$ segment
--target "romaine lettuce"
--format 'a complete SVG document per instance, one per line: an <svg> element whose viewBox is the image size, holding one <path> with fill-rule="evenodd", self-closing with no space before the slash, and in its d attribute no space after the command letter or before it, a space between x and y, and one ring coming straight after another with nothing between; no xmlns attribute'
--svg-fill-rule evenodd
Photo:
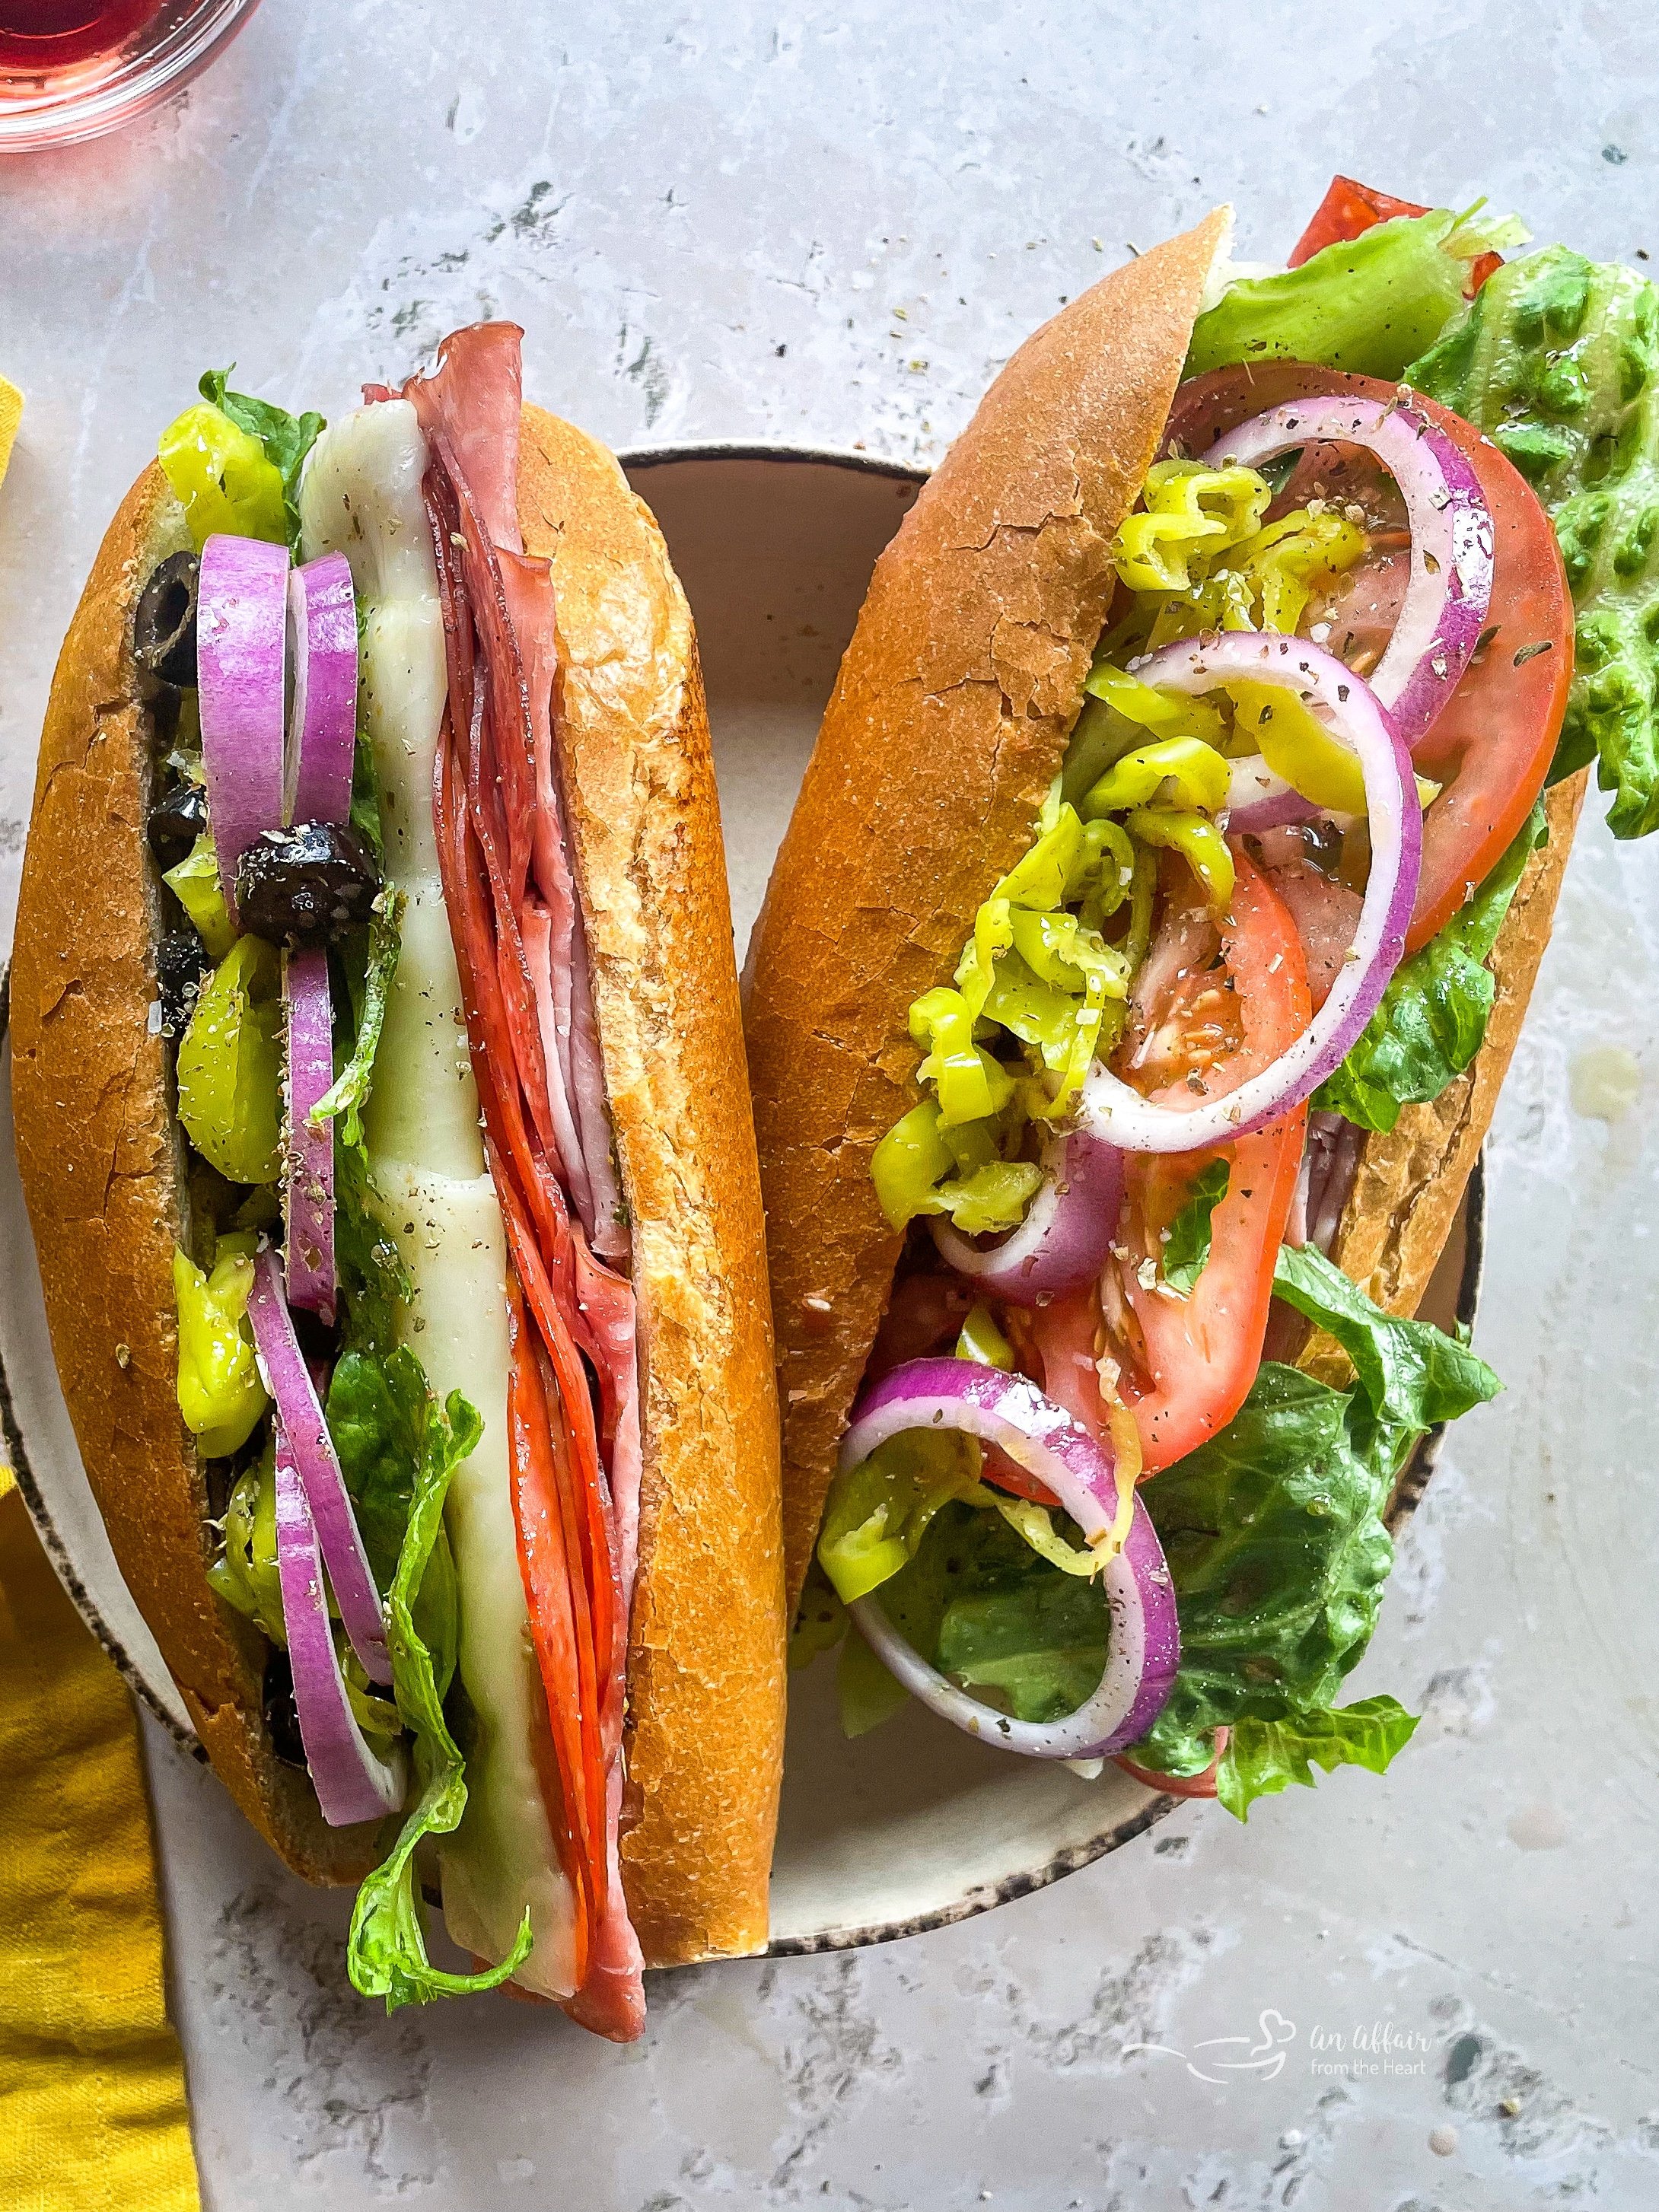
<svg viewBox="0 0 1659 2212"><path fill-rule="evenodd" d="M422 1379L409 1520L386 1601L387 1636L398 1711L414 1739L413 1765L420 1795L388 1859L363 1882L355 1904L349 1940L348 1968L353 1984L362 1996L384 1997L388 2012L403 2004L493 1988L507 1979L527 1954L532 1940L528 1911L512 1953L500 1965L470 1974L454 1974L432 1966L427 1953L422 1907L415 1877L414 1850L427 1835L453 1832L467 1802L462 1759L444 1717L441 1684L453 1673L455 1656L453 1604L442 1649L428 1646L416 1620L431 1631L431 1610L423 1604L424 1584L441 1540L443 1502L454 1469L475 1446L483 1427L477 1412L456 1392L441 1409ZM398 1424L414 1413L412 1394L398 1393Z"/></svg>
<svg viewBox="0 0 1659 2212"><path fill-rule="evenodd" d="M1329 1773L1340 1765L1356 1765L1381 1774L1413 1735L1419 1721L1391 1697L1382 1694L1340 1708L1288 1715L1276 1721L1244 1717L1234 1724L1217 1773L1217 1796L1223 1806L1242 1821L1248 1819L1248 1807L1259 1796L1281 1790L1293 1782L1313 1787L1312 1765Z"/></svg>
<svg viewBox="0 0 1659 2212"><path fill-rule="evenodd" d="M1184 374L1188 378L1236 363L1288 357L1392 381L1432 344L1462 307L1471 261L1487 251L1517 242L1526 234L1513 220L1485 220L1478 209L1463 216L1439 209L1417 217L1397 217L1321 250L1299 268L1269 276L1240 278L1196 322Z"/></svg>
<svg viewBox="0 0 1659 2212"><path fill-rule="evenodd" d="M1615 794L1607 818L1614 836L1632 839L1659 827L1659 728L1654 712L1659 624L1659 292L1650 280L1620 264L1595 264L1558 246L1498 270L1455 326L1404 372L1410 383L1487 433L1533 485L1553 520L1577 611L1576 675L1553 774L1558 778L1596 758L1601 787Z"/></svg>
<svg viewBox="0 0 1659 2212"><path fill-rule="evenodd" d="M1397 968L1374 1015L1345 1060L1315 1094L1312 1104L1370 1131L1392 1130L1403 1104L1432 1101L1472 1062L1483 1041L1497 987L1486 962L1509 909L1528 857L1547 837L1541 803L1473 898L1438 934Z"/></svg>

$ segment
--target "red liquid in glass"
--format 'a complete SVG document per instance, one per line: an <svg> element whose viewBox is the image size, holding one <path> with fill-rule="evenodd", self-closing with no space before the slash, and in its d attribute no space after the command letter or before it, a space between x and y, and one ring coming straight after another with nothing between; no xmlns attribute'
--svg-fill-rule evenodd
<svg viewBox="0 0 1659 2212"><path fill-rule="evenodd" d="M83 69L117 54L166 5L166 0L0 0L0 70L47 76L59 71Z"/></svg>

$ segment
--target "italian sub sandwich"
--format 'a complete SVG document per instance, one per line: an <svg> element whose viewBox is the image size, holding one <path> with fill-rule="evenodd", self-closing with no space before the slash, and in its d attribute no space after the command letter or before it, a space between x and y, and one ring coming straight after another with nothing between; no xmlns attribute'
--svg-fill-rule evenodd
<svg viewBox="0 0 1659 2212"><path fill-rule="evenodd" d="M797 1659L839 1644L843 1723L856 1734L915 1695L943 1719L1015 1754L1123 1763L1152 1788L1220 1796L1230 1810L1345 1762L1382 1770L1415 1725L1392 1698L1340 1698L1373 1629L1390 1564L1389 1501L1418 1438L1499 1387L1469 1347L1413 1317L1462 1200L1532 985L1591 763L1623 838L1659 823L1652 676L1659 594L1651 485L1659 299L1646 279L1556 247L1506 260L1518 224L1412 206L1339 179L1285 269L1236 268L1225 210L1097 283L1015 353L879 560L772 878L746 975L746 1024L766 1206L785 1437L784 1531Z"/></svg>
<svg viewBox="0 0 1659 2212"><path fill-rule="evenodd" d="M776 1430L761 1217L714 786L692 623L658 531L605 448L520 398L520 331L495 323L448 338L434 369L325 427L204 380L112 521L62 652L41 750L10 980L16 1136L57 1360L86 1466L119 1562L220 1775L289 1866L316 1881L362 1881L349 1936L352 1980L390 2005L512 1981L617 2040L641 2031L641 1968L761 1949L783 1733L783 1631ZM435 1883L460 1958L442 1967L428 1954L422 1894Z"/></svg>

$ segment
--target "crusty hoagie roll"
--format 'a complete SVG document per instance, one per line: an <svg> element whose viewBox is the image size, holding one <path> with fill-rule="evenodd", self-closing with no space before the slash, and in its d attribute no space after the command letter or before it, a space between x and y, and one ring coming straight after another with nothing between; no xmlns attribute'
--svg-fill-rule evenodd
<svg viewBox="0 0 1659 2212"><path fill-rule="evenodd" d="M352 1924L352 1978L393 2002L512 1978L613 2038L639 2033L641 1967L761 1949L783 1732L775 1414L759 1209L712 762L690 617L654 523L602 447L519 398L518 331L483 325L447 341L436 371L325 428L204 383L112 523L62 654L43 743L13 962L14 1091L21 1159L64 1395L117 1556L217 1767L243 1808L296 1871L325 1881L368 1875ZM481 1968L458 1981L427 1960L417 1896L435 1874L451 1933Z"/></svg>
<svg viewBox="0 0 1659 2212"><path fill-rule="evenodd" d="M844 1724L856 1735L914 1694L955 1725L1027 1756L1119 1759L1152 1786L1249 1802L1322 1765L1385 1765L1414 1724L1390 1698L1336 1703L1370 1636L1391 1553L1382 1516L1416 1437L1499 1387L1471 1351L1412 1318L1455 1217L1532 988L1596 742L1619 835L1650 827L1659 790L1610 709L1652 659L1611 538L1621 497L1606 442L1659 316L1650 285L1558 250L1504 264L1516 227L1412 207L1339 180L1285 272L1235 276L1224 210L1097 283L1015 353L878 562L751 943L744 998L783 1403L785 1546L798 1660L838 1644ZM1551 399L1571 362L1602 446ZM1571 691L1576 593L1581 663L1612 672Z"/></svg>

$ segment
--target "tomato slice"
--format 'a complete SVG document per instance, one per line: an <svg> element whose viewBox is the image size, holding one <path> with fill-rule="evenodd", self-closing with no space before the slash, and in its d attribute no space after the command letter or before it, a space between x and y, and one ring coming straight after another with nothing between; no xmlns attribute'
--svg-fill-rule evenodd
<svg viewBox="0 0 1659 2212"><path fill-rule="evenodd" d="M1417 767L1444 787L1425 815L1422 869L1407 951L1415 951L1441 929L1482 882L1520 830L1544 785L1554 752L1573 670L1572 603L1552 526L1538 499L1510 462L1476 429L1437 404L1419 397L1414 401L1454 441L1474 467L1494 523L1494 581L1485 642L1416 750ZM1248 417L1294 399L1327 392L1391 400L1396 386L1291 361L1217 370L1178 391L1166 434L1195 453Z"/></svg>
<svg viewBox="0 0 1659 2212"><path fill-rule="evenodd" d="M1142 1440L1144 1476L1156 1474L1221 1430L1242 1405L1260 1366L1276 1261L1299 1174L1307 1109L1301 1106L1279 1122L1227 1146L1194 1154L1133 1154L1127 1163L1121 1253L1109 1263L1101 1290L1106 1338ZM1239 850L1232 902L1218 926L1188 902L1185 882L1166 902L1159 931L1138 984L1136 1017L1118 1054L1118 1072L1129 1082L1155 1069L1154 1099L1171 1105L1226 1093L1279 1057L1312 1018L1306 967L1294 920L1264 875ZM1229 1163L1229 1188L1212 1214L1210 1255L1188 1297L1173 1297L1159 1281L1164 1232L1186 1202L1198 1173L1217 1159Z"/></svg>
<svg viewBox="0 0 1659 2212"><path fill-rule="evenodd" d="M1418 217L1430 211L1425 205L1401 199L1338 173L1287 261L1287 267L1299 267L1323 248L1334 243L1351 241L1380 222L1399 216ZM1492 252L1477 257L1472 263L1466 294L1471 297L1502 263L1501 254Z"/></svg>

